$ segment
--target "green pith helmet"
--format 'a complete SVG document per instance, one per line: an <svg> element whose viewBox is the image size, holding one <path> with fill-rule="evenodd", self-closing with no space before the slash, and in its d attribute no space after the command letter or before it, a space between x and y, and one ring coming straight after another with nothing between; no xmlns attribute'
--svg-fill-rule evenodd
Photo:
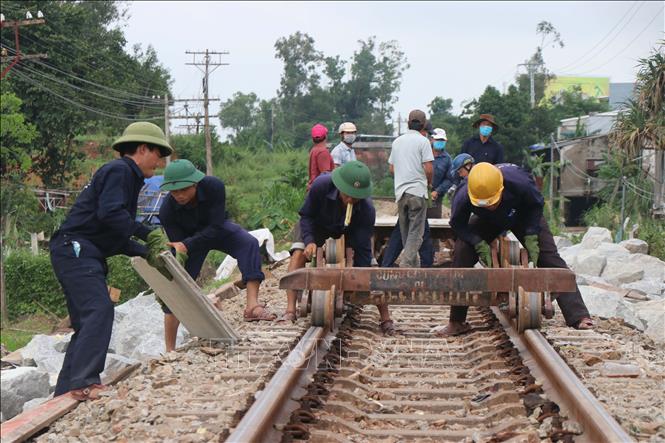
<svg viewBox="0 0 665 443"><path fill-rule="evenodd" d="M164 181L162 185L160 185L160 189L164 191L172 191L185 188L197 183L205 177L204 173L196 169L196 168L191 161L183 159L179 159L171 162L166 168L164 174Z"/></svg>
<svg viewBox="0 0 665 443"><path fill-rule="evenodd" d="M174 151L169 144L164 133L160 127L150 122L135 122L126 127L122 135L113 143L112 147L117 151L123 153L123 147L131 144L144 143L153 146L159 147L161 156L164 157L171 155Z"/></svg>
<svg viewBox="0 0 665 443"><path fill-rule="evenodd" d="M332 175L332 180L337 189L341 192L355 199L364 199L371 195L372 189L371 178L369 168L362 162L356 160L344 163L343 165L333 170Z"/></svg>

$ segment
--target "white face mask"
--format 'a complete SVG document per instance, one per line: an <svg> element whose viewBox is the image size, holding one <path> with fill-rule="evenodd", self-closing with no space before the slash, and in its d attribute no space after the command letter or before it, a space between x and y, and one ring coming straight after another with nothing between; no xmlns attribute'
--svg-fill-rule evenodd
<svg viewBox="0 0 665 443"><path fill-rule="evenodd" d="M352 144L356 139L356 135L354 134L347 134L343 136L343 141L348 144Z"/></svg>

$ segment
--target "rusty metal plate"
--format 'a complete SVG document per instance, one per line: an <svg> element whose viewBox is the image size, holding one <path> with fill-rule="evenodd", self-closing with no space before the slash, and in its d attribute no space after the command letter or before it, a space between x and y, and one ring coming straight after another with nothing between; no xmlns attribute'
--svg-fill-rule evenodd
<svg viewBox="0 0 665 443"><path fill-rule="evenodd" d="M424 269L392 268L320 268L316 269L299 269L280 278L280 289L329 289L333 285L345 292L353 291L416 292L506 292L517 291L520 286L526 291L537 292L571 292L575 290L575 274L568 269L550 268L526 269L522 268L501 268L487 269L471 268Z"/></svg>

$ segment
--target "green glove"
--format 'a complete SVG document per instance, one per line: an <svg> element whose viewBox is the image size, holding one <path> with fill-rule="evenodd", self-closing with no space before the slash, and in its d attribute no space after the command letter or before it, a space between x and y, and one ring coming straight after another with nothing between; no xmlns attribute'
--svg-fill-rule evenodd
<svg viewBox="0 0 665 443"><path fill-rule="evenodd" d="M164 262L159 256L160 253L170 250L167 244L168 240L167 236L161 228L157 228L148 234L146 243L148 248L148 254L146 259L150 266L156 269L169 280L172 280L172 276L166 268Z"/></svg>
<svg viewBox="0 0 665 443"><path fill-rule="evenodd" d="M188 257L187 253L180 252L176 252L176 259L182 267L185 267L185 265L188 259Z"/></svg>
<svg viewBox="0 0 665 443"><path fill-rule="evenodd" d="M168 239L162 229L158 228L150 232L147 236L146 244L148 248L148 253L147 260L150 265L156 268L161 265L163 265L163 261L158 257L161 252L169 250L167 243Z"/></svg>
<svg viewBox="0 0 665 443"><path fill-rule="evenodd" d="M482 265L487 267L491 267L492 263L490 249L490 247L488 243L484 241L481 241L475 245L474 248L477 254L478 254L478 258Z"/></svg>
<svg viewBox="0 0 665 443"><path fill-rule="evenodd" d="M533 263L536 268L539 257L539 252L540 252L538 240L538 235L526 235L524 238L524 245L526 248L530 259Z"/></svg>

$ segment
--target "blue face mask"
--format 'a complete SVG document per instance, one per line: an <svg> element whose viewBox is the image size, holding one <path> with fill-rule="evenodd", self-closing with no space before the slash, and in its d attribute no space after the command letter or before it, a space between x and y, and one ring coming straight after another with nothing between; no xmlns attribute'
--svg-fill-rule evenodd
<svg viewBox="0 0 665 443"><path fill-rule="evenodd" d="M479 129L480 135L487 137L492 133L493 127L491 126L480 126Z"/></svg>
<svg viewBox="0 0 665 443"><path fill-rule="evenodd" d="M435 150L444 150L446 145L446 141L438 140L437 140L433 142L433 146Z"/></svg>

